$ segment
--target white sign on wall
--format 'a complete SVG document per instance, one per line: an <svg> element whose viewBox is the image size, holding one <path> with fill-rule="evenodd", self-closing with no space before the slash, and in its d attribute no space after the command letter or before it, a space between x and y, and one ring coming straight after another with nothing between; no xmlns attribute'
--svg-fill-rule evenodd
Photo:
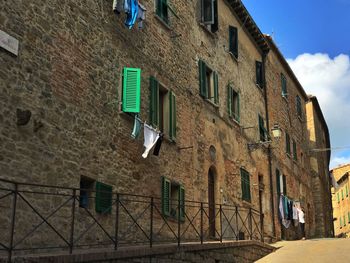
<svg viewBox="0 0 350 263"><path fill-rule="evenodd" d="M9 35L5 32L1 30L0 31L0 47L1 47L15 55L18 56L19 41L15 38Z"/></svg>

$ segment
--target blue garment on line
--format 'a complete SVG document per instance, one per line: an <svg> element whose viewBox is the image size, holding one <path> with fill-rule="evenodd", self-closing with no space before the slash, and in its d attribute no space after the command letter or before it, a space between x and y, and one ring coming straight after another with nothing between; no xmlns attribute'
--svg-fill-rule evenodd
<svg viewBox="0 0 350 263"><path fill-rule="evenodd" d="M127 14L127 19L126 17L125 25L130 29L132 28L136 21L138 14L139 7L138 4L138 0L127 0L124 2L128 2L130 10Z"/></svg>

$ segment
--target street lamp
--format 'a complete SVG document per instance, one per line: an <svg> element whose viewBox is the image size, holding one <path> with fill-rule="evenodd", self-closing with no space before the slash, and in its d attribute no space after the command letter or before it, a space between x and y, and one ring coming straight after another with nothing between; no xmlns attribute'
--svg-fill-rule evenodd
<svg viewBox="0 0 350 263"><path fill-rule="evenodd" d="M254 143L249 143L247 144L248 148L250 151L254 150L258 148L262 145L269 145L273 142L272 141L270 136L268 136L269 140L267 141L261 141ZM273 128L271 130L273 139L279 139L281 137L282 133L282 131L278 124L274 124Z"/></svg>

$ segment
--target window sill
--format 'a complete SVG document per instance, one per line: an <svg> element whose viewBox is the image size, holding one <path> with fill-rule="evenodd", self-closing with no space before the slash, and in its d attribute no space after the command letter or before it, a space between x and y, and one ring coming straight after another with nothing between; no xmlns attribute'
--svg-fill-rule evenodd
<svg viewBox="0 0 350 263"><path fill-rule="evenodd" d="M299 115L298 114L298 118L300 122L303 122L303 120L301 116Z"/></svg>
<svg viewBox="0 0 350 263"><path fill-rule="evenodd" d="M283 100L287 103L288 103L288 95L282 95Z"/></svg>
<svg viewBox="0 0 350 263"><path fill-rule="evenodd" d="M238 56L237 58L231 51L228 51L228 52L234 61L236 61L236 63L237 63L241 62L238 60Z"/></svg>
<svg viewBox="0 0 350 263"><path fill-rule="evenodd" d="M212 37L216 39L218 39L218 36L209 29L208 29L207 25L201 22L199 22L200 27L202 27L206 33L207 33Z"/></svg>
<svg viewBox="0 0 350 263"><path fill-rule="evenodd" d="M243 200L242 198L242 203L244 207L246 207L251 208L252 206L252 205L251 201Z"/></svg>
<svg viewBox="0 0 350 263"><path fill-rule="evenodd" d="M156 19L157 20L168 30L170 31L174 30L170 27L170 24L169 24L156 14L154 14L154 16Z"/></svg>
<svg viewBox="0 0 350 263"><path fill-rule="evenodd" d="M219 108L219 104L215 104L212 100L208 99L204 99L206 102L210 104L214 107L218 109Z"/></svg>

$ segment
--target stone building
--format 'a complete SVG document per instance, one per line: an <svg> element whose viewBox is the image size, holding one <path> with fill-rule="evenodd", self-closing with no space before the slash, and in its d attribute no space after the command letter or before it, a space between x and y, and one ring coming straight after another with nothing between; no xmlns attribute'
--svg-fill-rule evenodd
<svg viewBox="0 0 350 263"><path fill-rule="evenodd" d="M305 105L308 100L308 97L283 56L270 36L266 36L270 47L270 51L266 60L266 75L268 115L270 125L276 125L280 127L282 131L282 135L279 141L273 142L270 149L271 175L272 181L271 202L275 202L274 209L274 215L276 228L275 233L278 238L289 239L293 239L300 238L299 227L291 225L287 229L282 226L278 213L279 198L281 194L288 197L292 201L300 202L301 206L304 207L306 216L306 233L308 237L313 236L315 229L315 209L312 194L312 183L310 173L308 155L307 157L309 146L306 125L306 114Z"/></svg>
<svg viewBox="0 0 350 263"><path fill-rule="evenodd" d="M350 185L349 182L350 164L345 164L347 165L340 166L336 168L333 168L330 172L334 178L337 183L337 186L332 188L332 197L333 211L334 233L335 236L344 236L349 237L350 227L350 212L349 189Z"/></svg>
<svg viewBox="0 0 350 263"><path fill-rule="evenodd" d="M240 1L171 1L167 4L161 1L146 0L142 2L147 11L142 30L137 22L131 29L125 26L126 15L112 11L112 1L53 1L49 3L31 0L14 5L7 1L0 13L1 29L19 41L18 56L4 50L0 51L1 68L0 97L0 162L1 178L21 182L66 187L66 194L79 196L79 205L73 202L73 217L70 203L55 221L63 236L69 236L69 220L74 219L81 224L71 231L81 230L90 223L85 214L86 210L101 221L108 231L115 231L112 215L118 212L109 199L105 204L100 198L110 199L113 192L155 197L160 211L157 220L169 218L169 226L186 226L192 217L195 223L200 221L196 214L184 200L205 201L205 225L211 238L218 238L217 226L220 222L218 204L239 206L249 212L258 211L264 234L273 238L281 238L276 207L277 199L275 170L279 169L281 175L286 175L287 194L302 201L307 209L307 230L310 236L315 231L314 208L310 187L305 118L305 104L308 98L284 59L270 38L264 36ZM152 154L153 150L143 159L143 131L137 139L131 138L136 114L141 121L165 135L158 156ZM24 229L40 221L26 210L16 214L18 224ZM290 137L287 155L284 146L285 135L279 142L270 137L271 124L276 124ZM38 200L33 192L29 199L44 210L60 204L53 196ZM28 244L55 243L55 237L46 233L48 241L34 236ZM288 83L288 96L281 97L281 73ZM142 205L136 207L139 223L150 231L147 220L141 217ZM8 229L8 212L0 216L2 230ZM103 233L96 234L90 230L88 239L101 241ZM1 202L2 208L10 208L13 200L9 197ZM249 231L237 229L243 234L238 238L247 238ZM86 189L77 192L67 187ZM282 237L293 238L292 232ZM150 211L144 208L148 219Z"/></svg>
<svg viewBox="0 0 350 263"><path fill-rule="evenodd" d="M312 181L312 190L315 208L315 220L317 223L315 226L315 237L332 237L334 234L333 225L331 185L331 178L329 175L330 149L330 141L328 127L323 115L317 99L315 96L310 96L306 106L307 126L309 138L309 149L308 153L310 160L310 166Z"/></svg>

